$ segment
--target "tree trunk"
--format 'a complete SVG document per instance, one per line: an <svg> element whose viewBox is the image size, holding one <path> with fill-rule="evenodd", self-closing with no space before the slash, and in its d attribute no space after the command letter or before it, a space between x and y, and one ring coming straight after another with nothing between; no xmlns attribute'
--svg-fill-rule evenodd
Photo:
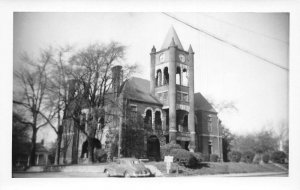
<svg viewBox="0 0 300 190"><path fill-rule="evenodd" d="M61 124L58 128L58 132L57 137L58 135L57 142L56 157L56 159L55 164L58 165L60 164L60 156L61 150L62 134L63 130L62 130L63 128Z"/></svg>
<svg viewBox="0 0 300 190"><path fill-rule="evenodd" d="M93 163L93 147L92 142L93 144L93 140L89 135L88 137L88 163Z"/></svg>
<svg viewBox="0 0 300 190"><path fill-rule="evenodd" d="M34 126L32 133L31 145L32 145L31 149L30 158L30 166L35 166L35 162L36 146L36 140L37 134L37 130Z"/></svg>
<svg viewBox="0 0 300 190"><path fill-rule="evenodd" d="M90 163L94 162L94 149L93 140L94 142L96 127L97 129L98 119L97 108L93 107L90 110L90 115L92 118L92 120L90 121L88 121L88 162Z"/></svg>

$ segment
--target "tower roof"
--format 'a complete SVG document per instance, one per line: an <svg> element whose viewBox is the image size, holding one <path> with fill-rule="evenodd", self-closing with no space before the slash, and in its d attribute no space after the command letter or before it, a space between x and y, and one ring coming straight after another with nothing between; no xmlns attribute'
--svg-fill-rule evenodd
<svg viewBox="0 0 300 190"><path fill-rule="evenodd" d="M169 30L162 45L161 49L167 49L170 45L171 44L173 39L174 39L175 45L177 45L178 48L182 50L184 50L182 45L175 30L173 26L169 29Z"/></svg>

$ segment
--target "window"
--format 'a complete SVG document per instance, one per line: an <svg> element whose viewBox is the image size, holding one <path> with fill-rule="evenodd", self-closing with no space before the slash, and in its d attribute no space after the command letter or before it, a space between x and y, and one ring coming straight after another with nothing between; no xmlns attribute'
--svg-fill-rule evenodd
<svg viewBox="0 0 300 190"><path fill-rule="evenodd" d="M211 115L208 115L207 117L208 131L210 134L212 131L212 122L213 120Z"/></svg>
<svg viewBox="0 0 300 190"><path fill-rule="evenodd" d="M137 112L137 105L132 105L131 103L130 107L132 112Z"/></svg>
<svg viewBox="0 0 300 190"><path fill-rule="evenodd" d="M184 68L182 72L182 85L184 86L188 86L188 82L187 69Z"/></svg>
<svg viewBox="0 0 300 190"><path fill-rule="evenodd" d="M158 93L157 95L159 100L163 101L164 99L164 93Z"/></svg>
<svg viewBox="0 0 300 190"><path fill-rule="evenodd" d="M176 74L176 83L177 85L181 85L181 71L180 67L177 67Z"/></svg>
<svg viewBox="0 0 300 190"><path fill-rule="evenodd" d="M177 101L181 101L181 93L177 92Z"/></svg>
<svg viewBox="0 0 300 190"><path fill-rule="evenodd" d="M164 73L164 77L163 84L166 85L169 83L169 78L168 67L165 67L163 73Z"/></svg>
<svg viewBox="0 0 300 190"><path fill-rule="evenodd" d="M135 105L131 104L130 107L130 117L133 121L137 121L137 105Z"/></svg>
<svg viewBox="0 0 300 190"><path fill-rule="evenodd" d="M156 86L158 87L162 85L162 73L160 69L158 71L157 69L156 76Z"/></svg>
<svg viewBox="0 0 300 190"><path fill-rule="evenodd" d="M184 102L188 102L188 94L183 94L183 100Z"/></svg>
<svg viewBox="0 0 300 190"><path fill-rule="evenodd" d="M166 101L168 97L168 93L166 92L164 92L163 95L163 100Z"/></svg>

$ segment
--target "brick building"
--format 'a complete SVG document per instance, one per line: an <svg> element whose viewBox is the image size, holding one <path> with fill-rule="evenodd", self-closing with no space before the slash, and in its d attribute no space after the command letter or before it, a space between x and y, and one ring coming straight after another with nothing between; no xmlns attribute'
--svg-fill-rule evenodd
<svg viewBox="0 0 300 190"><path fill-rule="evenodd" d="M107 145L110 131L115 131L123 138L114 140L115 144L122 144L121 149L122 156L149 157L155 157L159 152L159 147L167 143L175 143L179 144L184 148L193 152L200 152L206 154L217 154L222 159L222 140L220 128L220 122L217 116L217 112L199 92L194 93L194 63L194 54L191 44L187 52L183 47L173 27L169 31L162 46L158 52L153 45L150 55L150 81L141 78L133 77L123 81L121 66L115 66L112 70L112 82L111 95L107 99L112 100L107 102L106 111L110 110L113 116L103 116L102 123L106 120L111 120L102 129L101 126L95 136L101 142L103 150L111 145ZM66 163L72 162L78 164L82 149L82 145L86 139L85 135L79 131L72 121L64 121L63 144L69 143L69 146L63 155ZM113 105L109 102L117 102L123 107Z"/></svg>

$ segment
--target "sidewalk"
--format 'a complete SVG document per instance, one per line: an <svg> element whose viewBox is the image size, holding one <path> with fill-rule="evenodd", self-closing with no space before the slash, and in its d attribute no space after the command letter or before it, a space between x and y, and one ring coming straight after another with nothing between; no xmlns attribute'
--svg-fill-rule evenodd
<svg viewBox="0 0 300 190"><path fill-rule="evenodd" d="M203 177L288 177L288 172L258 172L256 173L240 173L228 174L224 174L208 175L203 175Z"/></svg>

